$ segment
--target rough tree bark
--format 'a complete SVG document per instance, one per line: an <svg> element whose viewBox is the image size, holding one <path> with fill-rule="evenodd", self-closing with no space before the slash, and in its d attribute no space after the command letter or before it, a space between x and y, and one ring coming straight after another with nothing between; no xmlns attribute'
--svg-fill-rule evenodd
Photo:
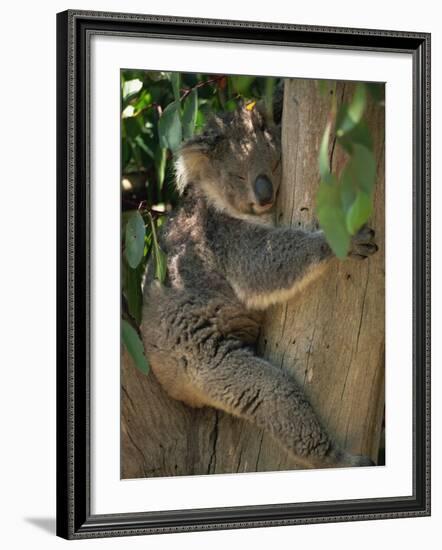
<svg viewBox="0 0 442 550"><path fill-rule="evenodd" d="M261 353L283 368L290 370L304 388L316 410L332 435L347 449L376 458L378 453L384 404L384 115L383 108L369 104L367 117L374 141L377 170L375 210L371 224L376 231L380 251L373 257L363 262L333 261L323 276L311 285L305 293L282 306L274 307L268 311L260 340ZM122 358L121 429L121 477L126 478L219 473L287 470L298 467L288 454L267 435L250 424L213 409L192 409L169 398L163 391L152 374L146 376L138 372L124 352ZM278 199L278 223L297 226L315 227L314 200L318 182L317 160L319 145L327 118L329 99L319 96L315 81L291 80L286 83L283 120L283 180ZM352 84L339 83L337 87L338 105L352 94ZM331 143L332 170L339 170L345 158Z"/></svg>

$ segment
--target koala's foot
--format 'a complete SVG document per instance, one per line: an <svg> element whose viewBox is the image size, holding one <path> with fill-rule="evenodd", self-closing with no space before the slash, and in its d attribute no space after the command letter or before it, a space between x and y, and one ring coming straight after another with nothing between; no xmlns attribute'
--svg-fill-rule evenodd
<svg viewBox="0 0 442 550"><path fill-rule="evenodd" d="M372 255L378 251L378 247L375 241L375 231L367 226L363 226L359 231L352 239L351 248L349 253L349 257L362 260Z"/></svg>

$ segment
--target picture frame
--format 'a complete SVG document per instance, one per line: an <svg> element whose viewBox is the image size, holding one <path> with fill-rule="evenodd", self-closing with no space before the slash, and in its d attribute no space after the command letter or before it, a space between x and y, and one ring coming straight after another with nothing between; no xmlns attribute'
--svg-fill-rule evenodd
<svg viewBox="0 0 442 550"><path fill-rule="evenodd" d="M322 27L273 23L215 20L68 10L57 15L57 535L69 539L317 523L426 516L430 514L430 35L425 33ZM413 231L412 254L413 261L412 306L413 315L412 392L412 494L372 498L363 498L175 509L172 502L168 509L130 511L121 510L116 513L94 513L91 504L92 473L91 462L91 418L94 408L94 396L91 390L93 335L91 331L91 221L94 215L91 205L91 143L90 122L93 105L90 96L91 72L94 68L91 58L91 40L93 36L144 38L201 42L201 46L211 43L259 45L357 52L370 52L412 56L412 150Z"/></svg>

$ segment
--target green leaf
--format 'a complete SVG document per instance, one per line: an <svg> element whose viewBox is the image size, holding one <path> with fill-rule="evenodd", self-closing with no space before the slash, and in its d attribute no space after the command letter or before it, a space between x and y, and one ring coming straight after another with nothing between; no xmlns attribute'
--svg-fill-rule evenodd
<svg viewBox="0 0 442 550"><path fill-rule="evenodd" d="M250 88L252 84L256 78L255 76L231 76L231 81L235 92L241 95L248 97L250 94Z"/></svg>
<svg viewBox="0 0 442 550"><path fill-rule="evenodd" d="M183 113L182 120L183 134L185 140L193 136L196 122L198 106L198 96L197 89L193 89L185 100Z"/></svg>
<svg viewBox="0 0 442 550"><path fill-rule="evenodd" d="M340 200L340 190L333 175L332 177L333 183L321 182L317 196L317 213L320 225L330 246L337 257L343 259L347 256L350 244L350 236L347 230L345 217Z"/></svg>
<svg viewBox="0 0 442 550"><path fill-rule="evenodd" d="M367 94L366 89L366 85L363 83L358 83L355 92L351 101L348 107L348 111L347 112L354 125L358 123L361 119L363 115L365 109L366 103L366 96Z"/></svg>
<svg viewBox="0 0 442 550"><path fill-rule="evenodd" d="M155 166L157 181L158 190L161 191L163 186L165 175L166 164L167 156L167 149L159 147L156 148L155 155Z"/></svg>
<svg viewBox="0 0 442 550"><path fill-rule="evenodd" d="M147 259L149 258L152 247L152 235L151 231L148 235L147 233L145 239L144 253L144 257Z"/></svg>
<svg viewBox="0 0 442 550"><path fill-rule="evenodd" d="M195 131L201 130L205 126L206 122L206 116L202 111L201 109L198 109L196 121L196 126ZM235 109L236 107L236 102L235 104Z"/></svg>
<svg viewBox="0 0 442 550"><path fill-rule="evenodd" d="M125 255L129 265L133 270L137 267L143 258L144 248L145 226L144 221L140 213L137 210L129 219L126 226L125 239Z"/></svg>
<svg viewBox="0 0 442 550"><path fill-rule="evenodd" d="M340 116L338 117L337 130L336 132L338 137L342 136L348 132L357 125L360 121L364 112L366 104L366 87L364 83L358 83L352 99L349 105L342 108Z"/></svg>
<svg viewBox="0 0 442 550"><path fill-rule="evenodd" d="M364 192L359 192L357 195L355 200L347 213L346 222L348 232L352 235L356 234L359 229L367 222L372 212L373 207L372 202L372 198Z"/></svg>
<svg viewBox="0 0 442 550"><path fill-rule="evenodd" d="M165 281L167 273L167 257L160 247L156 240L154 240L153 245L153 253L155 264L155 278L159 280L162 284Z"/></svg>
<svg viewBox="0 0 442 550"><path fill-rule="evenodd" d="M341 203L344 213L347 213L352 205L356 199L357 193L357 189L355 184L350 176L348 171L344 169L343 173L341 174L340 187L340 191Z"/></svg>
<svg viewBox="0 0 442 550"><path fill-rule="evenodd" d="M378 102L378 103L383 101L385 96L385 87L384 83L366 83L367 88L374 101Z"/></svg>
<svg viewBox="0 0 442 550"><path fill-rule="evenodd" d="M150 93L145 90L143 90L138 98L137 98L135 104L134 102L134 107L137 115L142 109L145 109L151 105L152 103L152 97Z"/></svg>
<svg viewBox="0 0 442 550"><path fill-rule="evenodd" d="M318 215L319 221L327 240L335 255L340 259L345 259L348 253L350 244L350 236L347 230L345 220L341 210L338 208L330 206L331 207L324 207Z"/></svg>
<svg viewBox="0 0 442 550"><path fill-rule="evenodd" d="M158 241L156 223L153 219L149 213L149 220L152 233L152 247L153 255L155 266L155 278L159 280L162 284L165 281L167 273L167 256L162 250L160 246Z"/></svg>
<svg viewBox="0 0 442 550"><path fill-rule="evenodd" d="M162 80L166 80L169 76L170 73L168 73L161 71L147 71L149 72L145 73L152 81L157 82L161 81Z"/></svg>
<svg viewBox="0 0 442 550"><path fill-rule="evenodd" d="M168 148L172 151L174 151L180 146L182 139L182 128L180 118L180 105L179 101L174 101L167 106L159 120L158 125L159 140L161 147Z"/></svg>
<svg viewBox="0 0 442 550"><path fill-rule="evenodd" d="M143 85L142 81L138 79L133 79L124 82L122 87L122 91L123 99L126 100L140 91Z"/></svg>
<svg viewBox="0 0 442 550"><path fill-rule="evenodd" d="M330 170L329 147L329 141L331 129L331 125L332 124L328 123L325 129L320 146L319 155L319 171L322 179L327 181L330 177Z"/></svg>
<svg viewBox="0 0 442 550"><path fill-rule="evenodd" d="M139 122L136 117L130 117L122 119L122 122L125 134L130 138L134 140L140 133L141 131L141 127Z"/></svg>
<svg viewBox="0 0 442 550"><path fill-rule="evenodd" d="M353 154L353 146L356 144L362 145L372 152L373 148L373 142L372 137L367 125L363 119L352 129L343 136L337 137L340 144L349 154Z"/></svg>
<svg viewBox="0 0 442 550"><path fill-rule="evenodd" d="M358 189L363 191L368 194L371 194L374 186L376 175L376 163L373 153L365 147L358 144L354 144L353 149L353 153L344 170L345 177L351 178L352 182Z"/></svg>
<svg viewBox="0 0 442 550"><path fill-rule="evenodd" d="M123 119L133 117L135 113L135 109L134 109L133 105L127 105L122 112L122 115L121 115Z"/></svg>
<svg viewBox="0 0 442 550"><path fill-rule="evenodd" d="M140 134L134 140L138 147L144 151L150 158L154 157L153 151L147 146L145 140L144 140L142 135Z"/></svg>
<svg viewBox="0 0 442 550"><path fill-rule="evenodd" d="M124 173L124 168L126 167L129 162L131 158L131 148L127 140L123 138L122 143L122 165L123 171Z"/></svg>
<svg viewBox="0 0 442 550"><path fill-rule="evenodd" d="M125 261L124 292L126 296L129 313L139 325L141 321L142 307L142 289L141 285L143 272L141 264L135 269L130 268ZM143 254L144 256L144 249Z"/></svg>
<svg viewBox="0 0 442 550"><path fill-rule="evenodd" d="M146 233L146 237L144 239L144 257L147 258L149 257L151 249L152 249L152 232L148 233L150 234Z"/></svg>
<svg viewBox="0 0 442 550"><path fill-rule="evenodd" d="M170 83L171 81L175 101L179 101L180 97L181 75L181 73L177 72L170 72L169 75Z"/></svg>
<svg viewBox="0 0 442 550"><path fill-rule="evenodd" d="M237 109L237 103L234 99L230 99L225 103L224 108L224 110L228 112L231 112Z"/></svg>
<svg viewBox="0 0 442 550"><path fill-rule="evenodd" d="M122 340L127 350L134 361L136 367L144 374L148 374L149 370L149 365L145 356L143 345L136 331L124 318L121 322L121 328Z"/></svg>

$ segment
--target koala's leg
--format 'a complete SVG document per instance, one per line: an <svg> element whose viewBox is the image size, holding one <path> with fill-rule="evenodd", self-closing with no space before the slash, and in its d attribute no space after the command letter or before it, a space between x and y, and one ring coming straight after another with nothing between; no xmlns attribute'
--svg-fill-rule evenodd
<svg viewBox="0 0 442 550"><path fill-rule="evenodd" d="M330 438L320 423L313 410L294 378L284 371L275 367L267 361L258 357L248 348L241 348L227 353L223 356L211 360L197 368L193 381L206 404L247 420L268 432L294 455L296 461L304 466L317 468L374 465L368 457L352 455L338 448Z"/></svg>

